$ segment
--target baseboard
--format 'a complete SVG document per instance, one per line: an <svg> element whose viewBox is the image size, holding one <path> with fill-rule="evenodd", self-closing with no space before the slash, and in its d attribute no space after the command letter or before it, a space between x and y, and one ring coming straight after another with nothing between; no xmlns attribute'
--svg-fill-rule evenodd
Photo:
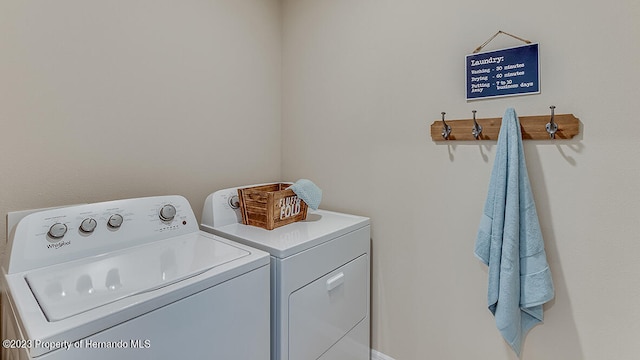
<svg viewBox="0 0 640 360"><path fill-rule="evenodd" d="M391 357L374 349L371 349L371 360L396 360Z"/></svg>

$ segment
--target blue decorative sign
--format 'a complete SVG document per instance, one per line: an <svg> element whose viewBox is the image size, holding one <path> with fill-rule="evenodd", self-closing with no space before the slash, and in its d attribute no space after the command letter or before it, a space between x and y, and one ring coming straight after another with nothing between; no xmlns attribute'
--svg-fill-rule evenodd
<svg viewBox="0 0 640 360"><path fill-rule="evenodd" d="M540 93L540 80L538 44L530 44L528 45L469 55L466 56L466 100L473 100L487 98Z"/></svg>

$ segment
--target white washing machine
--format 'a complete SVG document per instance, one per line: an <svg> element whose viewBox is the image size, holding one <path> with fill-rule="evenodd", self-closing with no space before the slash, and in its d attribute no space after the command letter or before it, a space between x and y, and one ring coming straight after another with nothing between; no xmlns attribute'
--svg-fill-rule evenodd
<svg viewBox="0 0 640 360"><path fill-rule="evenodd" d="M230 188L210 194L205 202L201 229L271 253L271 292L272 360L304 360L311 359L334 360L362 360L370 358L370 223L368 218L323 210L309 211L306 220L280 227L270 231L258 227L243 225L238 207L237 188Z"/></svg>
<svg viewBox="0 0 640 360"><path fill-rule="evenodd" d="M22 218L12 231L2 266L2 319L3 359L12 360L41 359L46 360L105 359L269 359L270 346L269 297L269 257L267 253L200 231L189 202L181 196L161 196L72 206L35 212Z"/></svg>

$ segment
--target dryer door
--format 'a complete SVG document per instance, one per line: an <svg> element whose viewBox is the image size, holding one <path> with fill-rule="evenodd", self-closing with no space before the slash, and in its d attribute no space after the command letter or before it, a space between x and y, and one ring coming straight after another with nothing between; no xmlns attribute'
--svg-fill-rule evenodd
<svg viewBox="0 0 640 360"><path fill-rule="evenodd" d="M365 254L318 279L291 294L289 301L289 359L317 359L366 317L368 311L367 296L367 277L368 255Z"/></svg>

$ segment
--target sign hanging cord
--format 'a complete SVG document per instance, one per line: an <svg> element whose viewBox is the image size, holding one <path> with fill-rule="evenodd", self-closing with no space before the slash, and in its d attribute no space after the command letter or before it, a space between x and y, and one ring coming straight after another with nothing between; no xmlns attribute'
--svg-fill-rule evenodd
<svg viewBox="0 0 640 360"><path fill-rule="evenodd" d="M490 42L496 37L500 34L504 34L510 36L527 44L531 44L531 41L522 38L505 32L501 30L500 30L481 45L474 50L473 53L476 53L480 51Z"/></svg>

